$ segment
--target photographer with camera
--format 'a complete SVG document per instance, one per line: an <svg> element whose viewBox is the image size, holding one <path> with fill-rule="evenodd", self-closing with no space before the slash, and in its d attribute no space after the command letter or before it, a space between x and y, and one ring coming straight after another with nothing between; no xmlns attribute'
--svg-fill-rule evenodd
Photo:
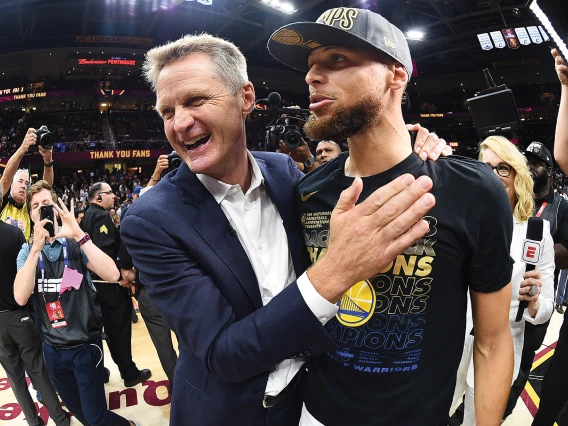
<svg viewBox="0 0 568 426"><path fill-rule="evenodd" d="M42 131L47 129L44 125L36 132L34 128L29 128L23 141L20 147L9 160L1 179L2 193L5 194L2 200L0 216L0 220L14 226L18 226L24 234L26 241L30 239L31 227L30 216L26 204L26 192L30 184L30 174L28 170L18 168L24 156L28 151L30 147L38 144L38 132L40 136L39 141L39 151L43 158L44 166L43 179L52 185L54 180L52 153L53 139L51 133L47 134Z"/></svg>
<svg viewBox="0 0 568 426"><path fill-rule="evenodd" d="M30 298L38 315L38 325L44 338L43 351L46 366L56 388L66 406L83 425L100 426L106 425L137 426L135 422L129 421L108 410L103 380L104 373L102 340L103 336L103 320L95 289L91 280L90 271L110 282L117 281L119 272L112 259L92 243L89 235L82 231L75 219L73 205L69 211L60 198L58 207L55 193L50 184L42 180L31 186L26 195L31 217L35 224L32 242L22 246L17 258L18 271L14 283L14 297L19 306L25 306ZM62 228L57 228L58 217L63 224Z"/></svg>

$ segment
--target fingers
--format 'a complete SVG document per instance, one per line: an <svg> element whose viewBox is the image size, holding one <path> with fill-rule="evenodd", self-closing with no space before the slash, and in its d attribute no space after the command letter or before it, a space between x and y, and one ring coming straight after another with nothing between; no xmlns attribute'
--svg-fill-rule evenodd
<svg viewBox="0 0 568 426"><path fill-rule="evenodd" d="M61 207L61 209L59 209L59 207L55 205L54 206L58 211L60 214L63 213L69 213L69 211L60 197L59 196L58 201ZM71 201L72 203L72 200Z"/></svg>
<svg viewBox="0 0 568 426"><path fill-rule="evenodd" d="M285 154L290 154L290 150L289 149L285 144L283 140L280 140L279 143L279 147L280 151L278 152L281 152Z"/></svg>
<svg viewBox="0 0 568 426"><path fill-rule="evenodd" d="M540 274L540 273L537 269L533 269L535 270L525 272L523 276L523 279L527 279L532 278L539 280L541 279ZM522 287L524 281L521 284Z"/></svg>
<svg viewBox="0 0 568 426"><path fill-rule="evenodd" d="M412 226L408 231L402 234L388 245L385 251L385 257L389 258L393 258L398 255L404 251L409 247L415 245L417 241L421 238L428 232L429 228L428 222L424 220L420 220Z"/></svg>
<svg viewBox="0 0 568 426"><path fill-rule="evenodd" d="M411 131L418 132L418 131L421 127L422 126L418 123L414 123L416 124L406 124L406 127L408 131Z"/></svg>
<svg viewBox="0 0 568 426"><path fill-rule="evenodd" d="M428 135L428 136L420 154L419 155L422 160L426 157L421 153L426 151L427 155L426 159L427 158L434 161L437 160L442 151L447 145L444 139L440 139L436 134L432 133Z"/></svg>
<svg viewBox="0 0 568 426"><path fill-rule="evenodd" d="M442 150L441 155L444 156L451 156L453 153L453 148L448 145L446 145Z"/></svg>
<svg viewBox="0 0 568 426"><path fill-rule="evenodd" d="M331 221L332 221L339 215L353 209L361 193L363 186L361 178L355 178L351 186L343 191L342 192L338 201L332 213Z"/></svg>
<svg viewBox="0 0 568 426"><path fill-rule="evenodd" d="M386 241L394 241L409 233L409 229L411 229L422 222L422 219L435 204L435 197L429 193L423 195L394 219L384 225L383 229L380 231ZM425 230L422 224L408 235L411 235L403 241L413 243L422 237L428 230L427 221ZM402 249L404 250L413 244L408 244ZM392 254L396 255L401 253L401 251ZM422 231L421 235L417 235Z"/></svg>
<svg viewBox="0 0 568 426"><path fill-rule="evenodd" d="M45 224L48 223L53 223L52 221L46 218L38 222L35 227L41 228L43 229Z"/></svg>

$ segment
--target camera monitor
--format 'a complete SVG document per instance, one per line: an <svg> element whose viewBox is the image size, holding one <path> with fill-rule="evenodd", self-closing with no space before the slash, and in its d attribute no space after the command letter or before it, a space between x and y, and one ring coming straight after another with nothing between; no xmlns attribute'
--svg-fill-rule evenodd
<svg viewBox="0 0 568 426"><path fill-rule="evenodd" d="M497 135L521 129L521 123L515 100L511 91L504 86L501 86L490 93L480 93L476 97L468 99L468 105L474 121L478 136L483 139L491 135Z"/></svg>
<svg viewBox="0 0 568 426"><path fill-rule="evenodd" d="M540 22L550 37L552 43L558 50L565 62L568 62L568 6L564 0L529 0L527 5Z"/></svg>

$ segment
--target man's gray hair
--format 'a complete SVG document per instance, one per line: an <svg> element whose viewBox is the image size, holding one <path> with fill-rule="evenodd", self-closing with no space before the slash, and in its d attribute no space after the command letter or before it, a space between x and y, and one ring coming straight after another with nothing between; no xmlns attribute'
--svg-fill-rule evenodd
<svg viewBox="0 0 568 426"><path fill-rule="evenodd" d="M28 174L28 179L31 179L31 177L30 173L28 169L18 169L15 173L13 179L12 178L12 183L17 182L21 174L24 173ZM28 185L29 187L29 184Z"/></svg>
<svg viewBox="0 0 568 426"><path fill-rule="evenodd" d="M151 86L153 91L156 91L156 85L158 77L162 69L171 62L184 57L193 53L206 53L211 58L216 74L228 89L231 94L236 95L248 80L246 60L244 56L233 43L206 33L196 35L186 35L175 41L153 48L146 53L144 63L142 67L144 77Z"/></svg>

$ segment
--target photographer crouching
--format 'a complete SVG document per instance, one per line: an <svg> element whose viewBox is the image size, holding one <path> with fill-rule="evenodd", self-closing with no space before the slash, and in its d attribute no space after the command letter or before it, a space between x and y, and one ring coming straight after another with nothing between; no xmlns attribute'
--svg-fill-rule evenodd
<svg viewBox="0 0 568 426"><path fill-rule="evenodd" d="M102 314L90 276L90 270L110 282L116 282L120 275L113 260L92 243L88 234L82 231L74 216L73 201L69 212L60 198L58 208L56 196L48 182L42 180L32 185L27 192L26 201L30 209L31 220L35 223L32 242L23 245L17 260L18 271L14 284L14 296L17 303L22 307L31 299L39 319L39 326L44 337L43 348L45 362L56 389L66 406L82 424L94 426L112 425L137 426L135 422L129 421L109 411L107 406L104 385ZM63 225L61 229L57 225L58 217Z"/></svg>

